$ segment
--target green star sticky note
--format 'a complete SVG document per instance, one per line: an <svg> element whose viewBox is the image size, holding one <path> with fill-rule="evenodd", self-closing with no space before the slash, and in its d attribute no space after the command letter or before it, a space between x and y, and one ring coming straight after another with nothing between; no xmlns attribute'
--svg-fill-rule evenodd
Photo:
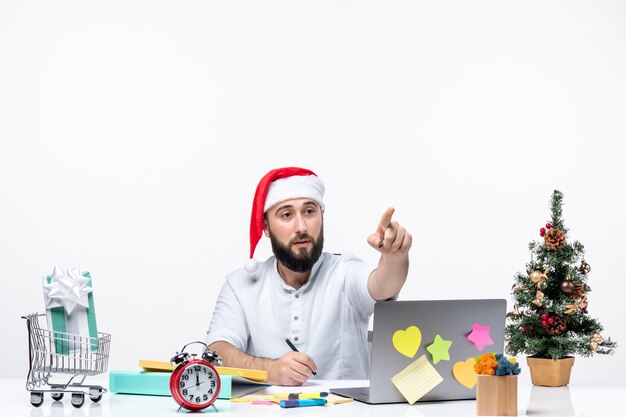
<svg viewBox="0 0 626 417"><path fill-rule="evenodd" d="M436 364L441 360L450 360L449 351L450 346L452 345L452 341L445 340L441 338L440 334L437 334L433 343L429 345L426 349L431 353L434 365Z"/></svg>

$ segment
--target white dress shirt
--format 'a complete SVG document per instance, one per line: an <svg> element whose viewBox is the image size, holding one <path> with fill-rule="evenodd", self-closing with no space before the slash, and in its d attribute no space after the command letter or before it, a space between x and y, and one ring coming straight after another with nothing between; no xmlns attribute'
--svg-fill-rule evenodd
<svg viewBox="0 0 626 417"><path fill-rule="evenodd" d="M369 379L369 357L367 345L368 322L375 303L367 288L368 277L375 268L351 254L338 255L323 253L313 267L308 282L297 290L285 283L277 272L277 260L273 256L264 262L259 262L258 268L253 274L241 269L228 275L217 300L213 316L206 339L207 345L219 341L225 341L253 356L275 359L280 357L291 350L284 340L289 337L298 350L312 356L318 368L318 375L323 379Z"/></svg>

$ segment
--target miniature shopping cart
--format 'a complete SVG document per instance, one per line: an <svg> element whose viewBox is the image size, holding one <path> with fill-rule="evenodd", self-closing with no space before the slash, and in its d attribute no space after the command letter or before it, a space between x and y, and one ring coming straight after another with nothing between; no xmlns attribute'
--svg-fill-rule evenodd
<svg viewBox="0 0 626 417"><path fill-rule="evenodd" d="M99 401L107 390L101 386L83 384L86 377L103 373L107 370L110 344L110 334L99 333L97 338L87 337L45 329L40 326L39 319L46 315L35 313L21 317L27 321L29 340L29 370L26 384L26 388L30 393L30 401L33 406L37 407L44 403L44 392L49 392L54 400L61 400L65 393L71 393L71 404L78 409L84 404L86 393L94 403ZM66 383L56 383L51 380L61 377L54 374L63 374L71 376ZM76 378L80 382L73 382Z"/></svg>

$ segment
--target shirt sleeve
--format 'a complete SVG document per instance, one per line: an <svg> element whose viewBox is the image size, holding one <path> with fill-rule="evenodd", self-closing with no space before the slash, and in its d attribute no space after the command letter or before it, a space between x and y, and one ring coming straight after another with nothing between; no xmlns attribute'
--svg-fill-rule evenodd
<svg viewBox="0 0 626 417"><path fill-rule="evenodd" d="M369 277L376 267L368 264L362 260L351 254L345 254L346 278L346 290L349 301L355 308L359 312L365 317L369 317L373 312L376 301L371 296L368 289L368 281Z"/></svg>
<svg viewBox="0 0 626 417"><path fill-rule="evenodd" d="M224 341L229 343L242 351L246 352L249 334L244 313L241 304L228 280L224 284L218 297L205 342L207 345L219 341Z"/></svg>

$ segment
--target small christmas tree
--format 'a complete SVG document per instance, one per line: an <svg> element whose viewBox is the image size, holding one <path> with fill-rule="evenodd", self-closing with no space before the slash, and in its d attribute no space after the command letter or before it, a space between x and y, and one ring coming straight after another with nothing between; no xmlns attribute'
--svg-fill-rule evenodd
<svg viewBox="0 0 626 417"><path fill-rule="evenodd" d="M507 353L513 356L523 352L532 357L558 359L575 354L583 356L590 356L596 353L603 354L612 354L617 343L601 336L603 328L597 320L589 316L587 296L591 289L587 284L587 278L591 268L584 258L584 246L578 241L568 242L566 229L562 217L563 194L555 189L551 199L551 221L539 230L544 242L530 242L531 260L527 265L527 274L517 273L512 290L515 305L513 310L507 314L508 322L506 327Z"/></svg>

